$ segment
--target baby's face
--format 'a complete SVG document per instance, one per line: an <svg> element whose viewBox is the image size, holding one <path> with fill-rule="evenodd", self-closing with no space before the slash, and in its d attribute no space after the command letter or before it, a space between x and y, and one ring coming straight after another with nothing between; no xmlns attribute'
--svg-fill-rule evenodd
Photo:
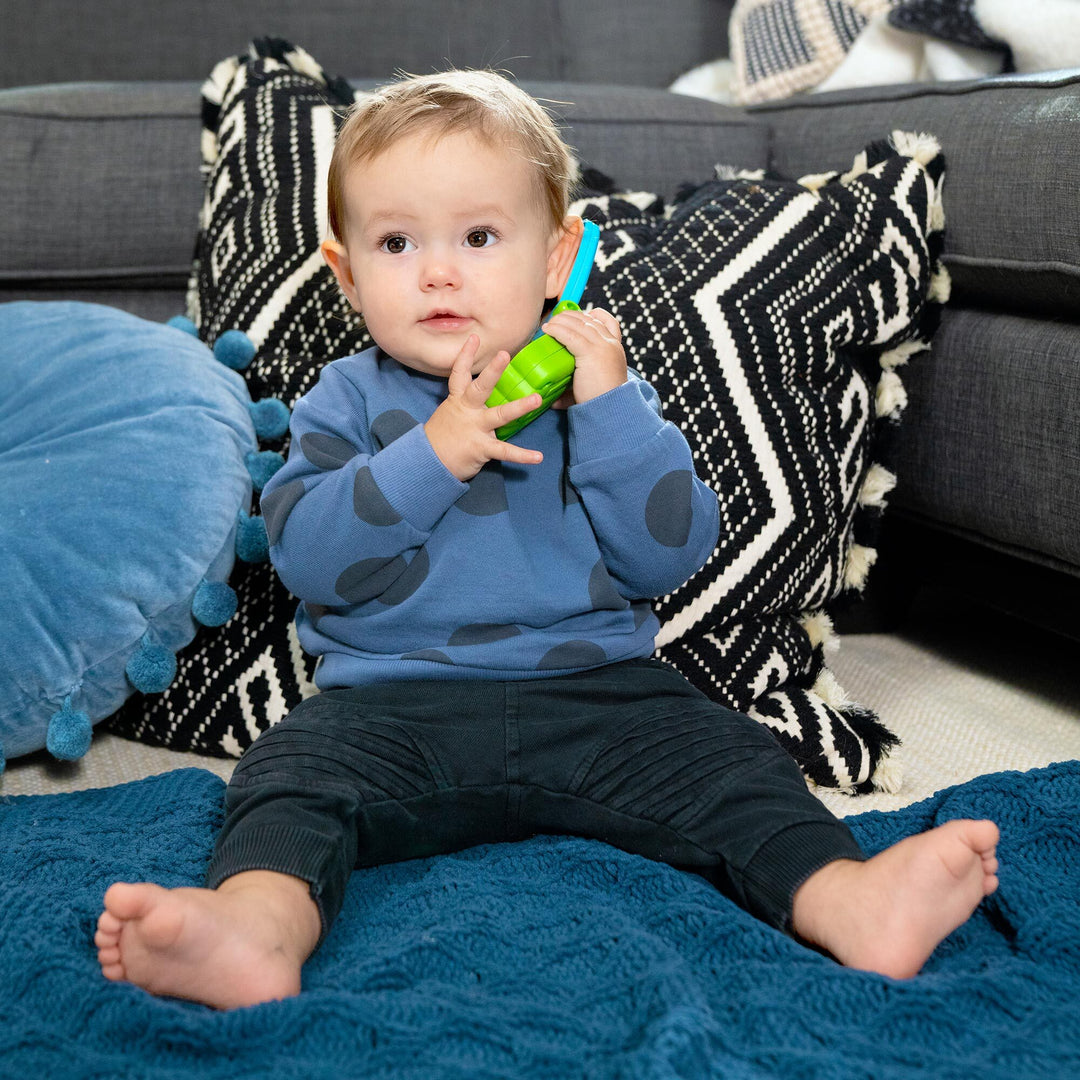
<svg viewBox="0 0 1080 1080"><path fill-rule="evenodd" d="M534 167L512 151L489 145L468 132L435 137L422 131L402 139L370 161L354 166L345 181L347 275L337 274L353 306L362 313L372 338L388 355L416 370L445 377L469 335L478 334L480 346L472 372L479 372L501 349L514 353L530 339L539 323L545 298L557 295L560 285L555 252L563 230L555 228L539 197Z"/></svg>

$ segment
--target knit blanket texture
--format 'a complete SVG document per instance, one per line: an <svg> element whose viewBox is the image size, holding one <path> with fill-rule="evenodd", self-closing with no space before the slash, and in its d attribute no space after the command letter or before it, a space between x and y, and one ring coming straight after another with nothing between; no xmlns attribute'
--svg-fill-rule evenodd
<svg viewBox="0 0 1080 1080"><path fill-rule="evenodd" d="M1029 772L986 775L899 811L862 813L847 820L870 853L950 818L989 815L1002 826L1000 889L936 951L919 977L904 982L850 970L755 921L701 879L591 841L547 836L353 873L343 914L304 971L304 992L290 1000L227 1012L151 995L100 976L92 940L104 890L115 880L151 880L167 886L200 884L221 817L223 782L208 771L187 769L113 788L61 795L0 797L0 1077L272 1078L398 1080L513 1078L830 1078L1020 1078L1080 1076L1080 761Z"/></svg>

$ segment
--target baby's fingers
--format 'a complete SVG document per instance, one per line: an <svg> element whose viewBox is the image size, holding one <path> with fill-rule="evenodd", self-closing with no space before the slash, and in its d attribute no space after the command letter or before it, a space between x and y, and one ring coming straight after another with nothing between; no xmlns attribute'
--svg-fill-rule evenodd
<svg viewBox="0 0 1080 1080"><path fill-rule="evenodd" d="M565 346L576 355L576 350L593 343L601 343L617 345L621 342L621 328L614 316L602 309L591 309L587 311L565 311L555 315L544 324L544 331Z"/></svg>
<svg viewBox="0 0 1080 1080"><path fill-rule="evenodd" d="M510 353L501 349L496 355L472 381L472 392L478 404L485 403L490 396L492 391L509 364L511 359Z"/></svg>
<svg viewBox="0 0 1080 1080"><path fill-rule="evenodd" d="M466 393L473 382L472 368L480 343L478 335L472 334L467 339L455 359L450 372L447 383L448 390L451 395Z"/></svg>
<svg viewBox="0 0 1080 1080"><path fill-rule="evenodd" d="M586 313L589 320L599 325L608 336L618 342L622 339L621 327L617 319L609 312L602 308L592 308Z"/></svg>
<svg viewBox="0 0 1080 1080"><path fill-rule="evenodd" d="M487 412L488 421L492 424L492 434L505 425L509 424L541 406L542 400L540 393L533 393L523 398L490 408ZM528 465L540 463L544 458L541 452L524 447L493 437L489 449L491 459Z"/></svg>
<svg viewBox="0 0 1080 1080"><path fill-rule="evenodd" d="M505 442L499 442L501 449L492 455L492 460L499 460L514 464L531 465L540 464L543 460L543 454L538 451L529 449Z"/></svg>
<svg viewBox="0 0 1080 1080"><path fill-rule="evenodd" d="M534 393L525 397L493 407L488 410L488 420L493 431L516 420L541 406L542 400L540 393Z"/></svg>

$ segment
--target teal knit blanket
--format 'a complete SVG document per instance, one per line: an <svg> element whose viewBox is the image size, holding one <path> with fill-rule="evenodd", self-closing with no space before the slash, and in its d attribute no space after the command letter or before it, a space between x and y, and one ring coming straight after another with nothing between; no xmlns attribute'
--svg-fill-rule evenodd
<svg viewBox="0 0 1080 1080"><path fill-rule="evenodd" d="M99 973L92 939L103 893L114 880L150 880L169 886L200 883L221 815L223 783L207 771L188 769L120 787L65 795L0 798L0 1078L264 1078L398 1080L513 1078L736 1078L997 1078L1008 1079L1080 1076L1080 761L1036 771L987 775L895 813L868 812L848 820L870 852L955 816L993 817L1002 828L1000 887L965 925L944 941L919 977L903 982L845 969L755 921L700 879L590 841L550 836L354 873L341 919L304 971L304 990L294 999L226 1013L107 982Z"/></svg>

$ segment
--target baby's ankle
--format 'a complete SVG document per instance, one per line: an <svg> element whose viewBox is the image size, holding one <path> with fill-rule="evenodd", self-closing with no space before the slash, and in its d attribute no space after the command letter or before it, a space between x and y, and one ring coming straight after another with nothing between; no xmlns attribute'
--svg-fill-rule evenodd
<svg viewBox="0 0 1080 1080"><path fill-rule="evenodd" d="M264 870L242 871L223 880L215 890L224 897L233 898L242 897L251 907L253 917L260 915L275 922L292 947L288 950L299 956L302 963L313 952L322 934L322 918L308 882L288 874Z"/></svg>
<svg viewBox="0 0 1080 1080"><path fill-rule="evenodd" d="M864 864L854 859L835 859L812 874L796 891L793 898L790 926L792 933L806 943L818 947L826 947L841 902L849 897L857 874Z"/></svg>

